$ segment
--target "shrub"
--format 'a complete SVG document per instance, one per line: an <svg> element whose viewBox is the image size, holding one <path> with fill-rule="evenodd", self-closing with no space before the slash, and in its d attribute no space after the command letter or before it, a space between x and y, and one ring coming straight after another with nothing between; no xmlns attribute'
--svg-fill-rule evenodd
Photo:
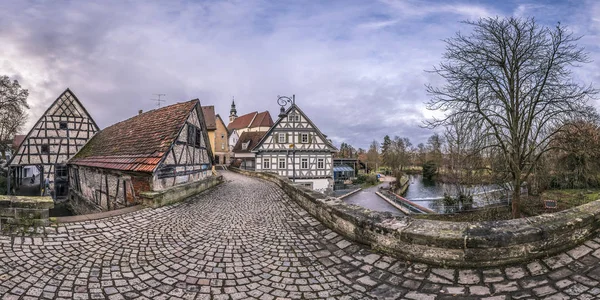
<svg viewBox="0 0 600 300"><path fill-rule="evenodd" d="M366 183L369 185L375 185L379 183L379 181L376 175L374 174L367 176Z"/></svg>
<svg viewBox="0 0 600 300"><path fill-rule="evenodd" d="M360 174L353 180L353 184L362 184L366 182L368 176L364 174Z"/></svg>
<svg viewBox="0 0 600 300"><path fill-rule="evenodd" d="M423 171L423 179L428 180L430 181L434 179L434 178L437 174L437 164L433 161L428 161L424 163L422 167Z"/></svg>

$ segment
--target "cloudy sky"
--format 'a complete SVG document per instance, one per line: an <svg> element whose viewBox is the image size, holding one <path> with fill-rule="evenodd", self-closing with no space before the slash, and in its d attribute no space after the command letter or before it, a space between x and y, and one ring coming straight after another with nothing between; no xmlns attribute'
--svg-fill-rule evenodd
<svg viewBox="0 0 600 300"><path fill-rule="evenodd" d="M374 138L380 142L385 134L409 137L414 144L425 141L432 132L419 126L430 114L423 103L428 100L424 85L442 83L435 75L425 72L440 62L445 45L442 40L469 28L459 21L492 16L533 16L542 24L552 26L559 21L584 38L580 41L594 61L577 72L580 80L600 86L600 1L397 1L391 0L337 1L303 0L176 1L24 1L2 0L0 4L0 74L16 79L30 91L30 126L67 86L78 96L101 128L135 115L139 109L150 110L156 106L151 100L157 92L166 94L167 104L199 98L203 105L214 105L218 114L227 118L232 97L236 100L239 115L254 111L269 110L275 118L278 112L277 95L296 95L296 102L336 145L345 142L365 149Z"/></svg>

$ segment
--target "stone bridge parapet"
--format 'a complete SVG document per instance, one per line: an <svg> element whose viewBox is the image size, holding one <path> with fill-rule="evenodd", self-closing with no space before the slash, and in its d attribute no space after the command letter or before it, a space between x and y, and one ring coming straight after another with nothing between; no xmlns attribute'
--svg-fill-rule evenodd
<svg viewBox="0 0 600 300"><path fill-rule="evenodd" d="M0 232L9 234L20 233L36 232L36 229L49 225L49 210L54 207L54 202L52 198L47 196L43 197L39 196L14 196L0 195Z"/></svg>
<svg viewBox="0 0 600 300"><path fill-rule="evenodd" d="M443 266L464 267L473 267L496 266L529 261L535 258L547 257L569 249L585 241L596 233L600 225L600 200L560 212L512 220L480 222L453 222L417 219L407 216L395 217L388 213L375 212L355 205L349 205L336 198L306 189L293 183L288 179L272 173L249 171L231 168L235 172L273 182L281 188L295 201L313 216L335 231L355 241L368 245L372 248L400 258Z"/></svg>

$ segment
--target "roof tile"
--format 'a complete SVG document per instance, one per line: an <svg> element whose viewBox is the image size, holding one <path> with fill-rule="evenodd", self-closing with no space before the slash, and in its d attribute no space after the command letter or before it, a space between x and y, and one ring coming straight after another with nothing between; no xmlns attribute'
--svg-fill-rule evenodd
<svg viewBox="0 0 600 300"><path fill-rule="evenodd" d="M214 106L203 106L202 108L206 125L208 131L209 130L216 130L216 120Z"/></svg>
<svg viewBox="0 0 600 300"><path fill-rule="evenodd" d="M249 153L254 148L267 132L266 131L262 131L260 132L245 132L241 135L232 151L235 153ZM250 142L246 150L242 149L242 144L248 142Z"/></svg>
<svg viewBox="0 0 600 300"><path fill-rule="evenodd" d="M95 134L88 142L69 162L71 164L110 169L146 172L153 172L163 156L169 149L185 123L192 109L200 101L196 99L187 102L179 103L146 112L108 127Z"/></svg>

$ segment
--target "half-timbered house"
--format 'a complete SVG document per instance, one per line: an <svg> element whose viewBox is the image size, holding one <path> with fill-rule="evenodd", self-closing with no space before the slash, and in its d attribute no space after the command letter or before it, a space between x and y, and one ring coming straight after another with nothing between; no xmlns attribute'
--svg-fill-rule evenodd
<svg viewBox="0 0 600 300"><path fill-rule="evenodd" d="M101 210L114 210L141 202L140 194L146 192L160 192L176 186L195 183L212 176L212 154L205 121L199 100L195 99L187 102L179 103L146 112L106 128L98 133L69 161L71 185L70 192L71 203L79 213Z"/></svg>
<svg viewBox="0 0 600 300"><path fill-rule="evenodd" d="M46 195L52 195L57 199L66 199L68 191L67 161L80 150L93 135L99 130L98 126L72 91L67 88L50 106L20 143L16 151L8 163L10 176L8 181L9 193L19 194L18 189L22 182L24 173L27 166L35 166L41 173L39 177L38 184L40 183L40 192Z"/></svg>
<svg viewBox="0 0 600 300"><path fill-rule="evenodd" d="M256 171L274 172L280 175L285 176L314 190L324 192L333 189L333 155L337 150L318 128L294 102L279 118L266 134L252 150L256 155Z"/></svg>

